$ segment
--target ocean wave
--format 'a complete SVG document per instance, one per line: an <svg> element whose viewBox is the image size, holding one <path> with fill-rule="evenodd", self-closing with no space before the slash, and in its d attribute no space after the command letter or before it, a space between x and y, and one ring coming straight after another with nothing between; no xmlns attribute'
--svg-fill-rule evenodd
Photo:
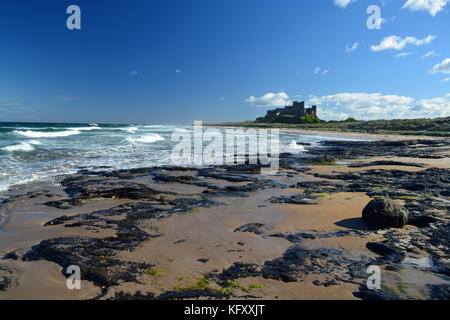
<svg viewBox="0 0 450 320"><path fill-rule="evenodd" d="M94 126L86 127L76 127L68 128L68 130L81 131L88 131L95 130L99 130L103 129L97 126L93 125Z"/></svg>
<svg viewBox="0 0 450 320"><path fill-rule="evenodd" d="M302 145L298 145L296 141L294 140L292 140L291 143L290 143L288 148L290 151L299 153L300 152L304 152L305 150L304 146Z"/></svg>
<svg viewBox="0 0 450 320"><path fill-rule="evenodd" d="M142 136L135 138L127 138L128 141L133 143L137 142L146 143L152 143L165 140L166 139L157 134L147 134L149 135Z"/></svg>
<svg viewBox="0 0 450 320"><path fill-rule="evenodd" d="M80 131L77 129L72 129L74 130L69 130L52 132L32 131L33 130L22 131L17 130L13 132L15 133L26 137L35 138L43 138L62 137L66 137L68 136L80 134Z"/></svg>
<svg viewBox="0 0 450 320"><path fill-rule="evenodd" d="M26 142L22 142L22 143L14 145L7 146L2 148L2 150L11 152L18 151L25 151L25 152L34 150L34 147L30 144Z"/></svg>
<svg viewBox="0 0 450 320"><path fill-rule="evenodd" d="M182 128L176 128L174 131L186 133L191 132L189 130Z"/></svg>
<svg viewBox="0 0 450 320"><path fill-rule="evenodd" d="M167 126L159 125L144 125L141 127L146 128L162 128Z"/></svg>
<svg viewBox="0 0 450 320"><path fill-rule="evenodd" d="M137 131L138 129L138 127L132 126L131 127L123 128L119 128L119 130L126 131L126 132L133 133Z"/></svg>

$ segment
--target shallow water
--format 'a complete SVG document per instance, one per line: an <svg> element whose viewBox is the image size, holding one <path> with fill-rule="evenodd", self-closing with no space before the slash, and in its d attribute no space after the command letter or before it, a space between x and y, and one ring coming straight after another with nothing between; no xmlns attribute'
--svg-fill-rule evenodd
<svg viewBox="0 0 450 320"><path fill-rule="evenodd" d="M180 165L171 162L171 152L178 141L171 141L172 132L193 133L193 126L162 125L78 124L48 123L0 123L0 192L6 190L12 185L29 183L38 180L51 181L55 176L74 173L81 169L120 169L164 165ZM316 146L319 141L330 140L360 140L350 138L304 135L289 133L280 133L280 152L301 153L305 152L305 148L296 142L306 142ZM206 146L211 142L205 141L203 145ZM224 134L226 129L218 129ZM204 132L211 128L202 128ZM249 141L246 141L246 149Z"/></svg>

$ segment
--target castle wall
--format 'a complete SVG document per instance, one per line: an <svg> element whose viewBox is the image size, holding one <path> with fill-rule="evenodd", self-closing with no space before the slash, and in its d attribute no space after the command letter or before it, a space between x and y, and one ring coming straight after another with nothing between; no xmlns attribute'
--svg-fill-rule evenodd
<svg viewBox="0 0 450 320"><path fill-rule="evenodd" d="M267 116L271 116L279 114L280 115L290 114L291 115L296 115L301 116L307 114L311 116L312 117L317 117L317 106L312 106L312 108L309 108L305 109L305 103L303 100L302 102L294 101L292 106L287 106L284 108L279 108L272 110L267 111Z"/></svg>

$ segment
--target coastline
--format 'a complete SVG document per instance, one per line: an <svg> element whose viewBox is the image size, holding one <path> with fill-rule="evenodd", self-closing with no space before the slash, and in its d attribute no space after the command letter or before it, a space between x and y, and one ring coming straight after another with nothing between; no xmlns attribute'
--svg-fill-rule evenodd
<svg viewBox="0 0 450 320"><path fill-rule="evenodd" d="M365 139L386 140L420 140L424 139L435 140L450 140L450 137L444 137L428 135L418 135L410 134L406 135L391 133L387 134L383 133L366 133L355 131L342 131L314 130L295 128L269 127L253 126L231 125L206 124L202 124L206 127L214 127L218 128L231 129L279 129L283 133L288 133L305 135L318 136L343 137L344 138L361 138Z"/></svg>
<svg viewBox="0 0 450 320"><path fill-rule="evenodd" d="M418 143L395 135L377 141L358 142L332 141L327 143L327 149L309 148L305 159L287 155L280 159L281 170L277 176L260 176L256 167L249 165L202 168L156 167L98 172L85 171L59 178L60 185L39 182L15 187L10 192L9 212L11 217L0 236L0 276L10 279L6 290L0 290L0 299L68 299L138 299L187 299L191 298L234 299L335 299L406 298L434 299L434 288L449 285L448 266L438 246L448 246L447 238L441 234L447 232L449 201L445 181L448 176L450 151L448 139L423 138ZM376 230L361 219L361 212L373 197L386 196L403 203L419 220L428 217L434 221L423 226L408 225L401 229ZM375 263L381 266L386 286L376 293L365 290L366 267ZM65 286L64 271L68 263L80 265L84 272L81 291L69 291ZM394 248L394 257L368 249L369 242ZM443 181L436 186L432 182L424 191L414 186L438 179ZM433 264L420 267L408 261L424 261L431 258ZM430 237L437 244L430 246L426 237ZM408 247L396 246L406 241ZM302 167L295 165L300 160Z"/></svg>

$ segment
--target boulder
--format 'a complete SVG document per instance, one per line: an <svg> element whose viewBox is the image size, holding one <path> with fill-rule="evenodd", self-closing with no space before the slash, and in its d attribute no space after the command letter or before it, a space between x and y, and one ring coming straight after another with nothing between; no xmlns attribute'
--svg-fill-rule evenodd
<svg viewBox="0 0 450 320"><path fill-rule="evenodd" d="M408 221L408 212L403 206L396 202L387 198L377 198L373 200L363 209L362 214L363 219L373 226L380 228L384 228L393 227L400 228L405 225Z"/></svg>

